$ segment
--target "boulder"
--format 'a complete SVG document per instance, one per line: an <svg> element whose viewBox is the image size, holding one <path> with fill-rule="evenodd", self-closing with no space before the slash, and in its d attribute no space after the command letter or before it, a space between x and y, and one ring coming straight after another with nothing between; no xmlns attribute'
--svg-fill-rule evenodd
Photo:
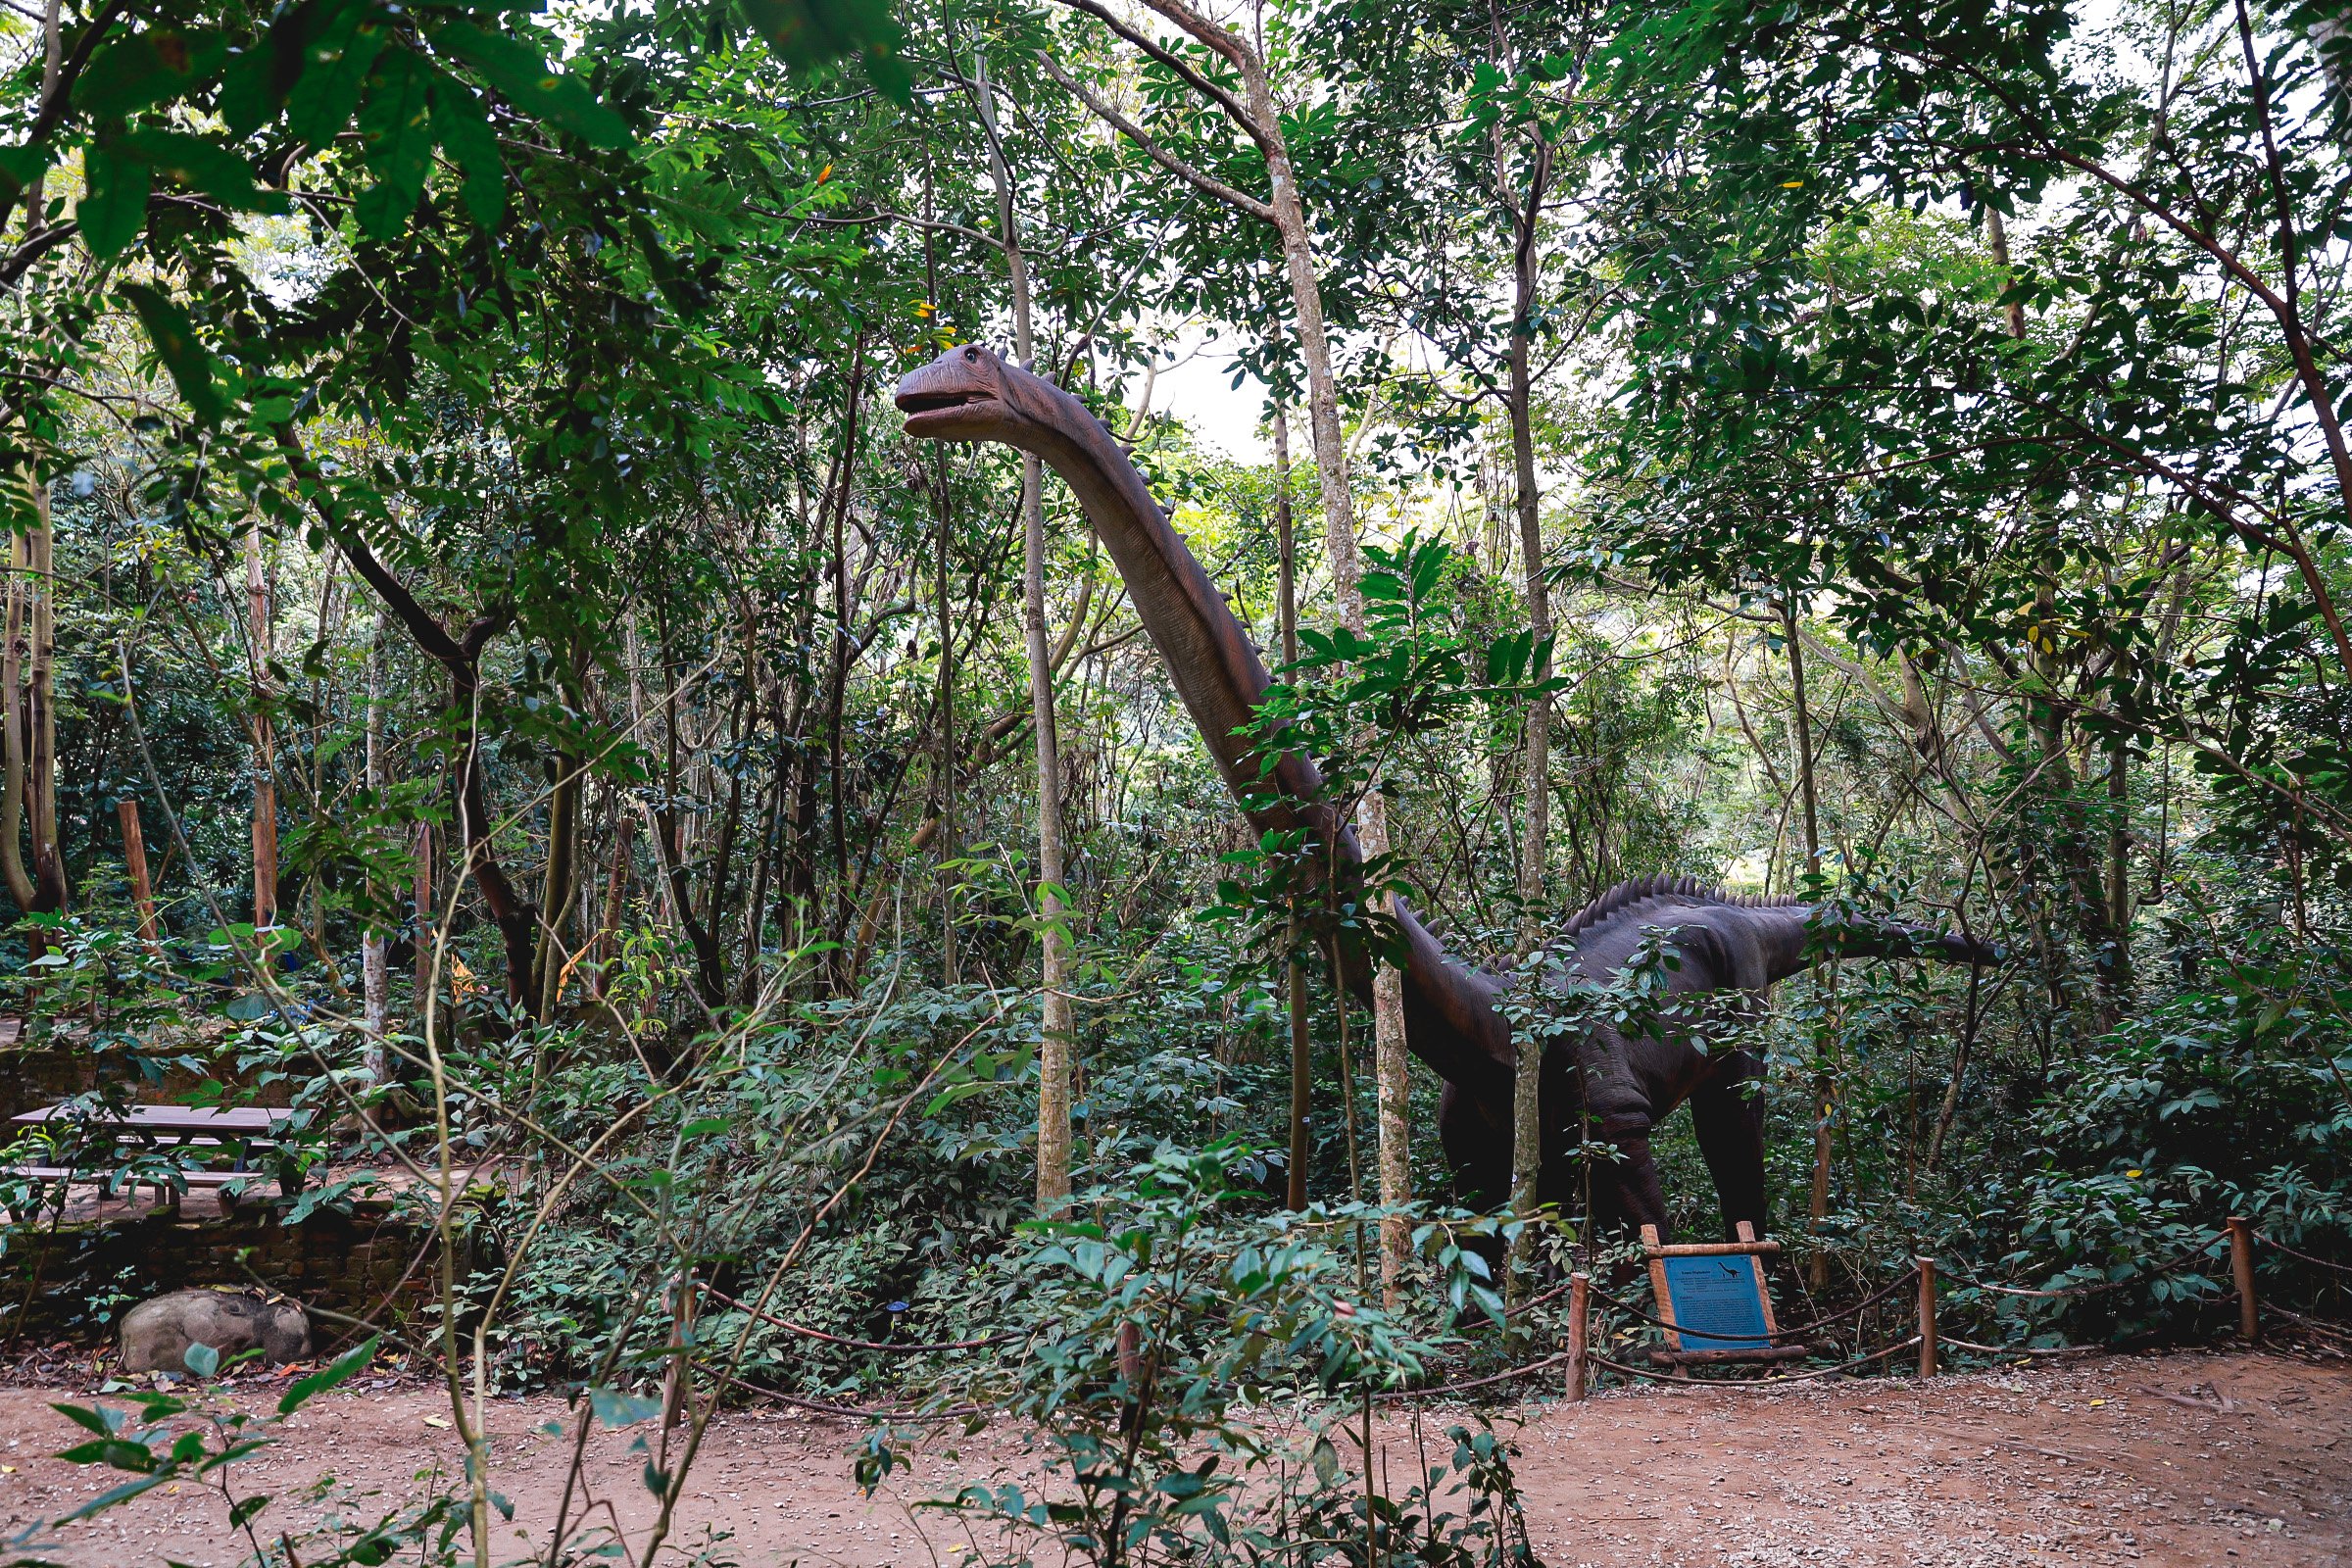
<svg viewBox="0 0 2352 1568"><path fill-rule="evenodd" d="M279 1363L305 1358L313 1351L308 1318L297 1303L257 1291L233 1292L194 1289L171 1293L140 1303L125 1314L121 1324L122 1371L135 1373L159 1370L173 1373L187 1373L186 1352L191 1345L202 1344L219 1351L221 1361L258 1348L267 1362Z"/></svg>

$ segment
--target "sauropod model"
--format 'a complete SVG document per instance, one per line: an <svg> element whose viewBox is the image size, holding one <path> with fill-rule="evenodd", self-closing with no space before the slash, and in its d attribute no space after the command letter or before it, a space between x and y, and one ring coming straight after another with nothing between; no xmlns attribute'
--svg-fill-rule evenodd
<svg viewBox="0 0 2352 1568"><path fill-rule="evenodd" d="M1271 682L1262 658L1110 432L1075 397L978 345L956 348L902 378L895 396L910 437L1004 444L1037 454L1072 487L1121 574L1145 627L1229 788L1240 798L1265 790L1244 727ZM1762 1065L1747 1052L1702 1051L1685 1035L1626 1037L1604 1026L1547 1051L1543 1067L1543 1201L1568 1206L1575 1195L1580 1119L1620 1155L1593 1171L1594 1205L1603 1221L1671 1229L1648 1140L1655 1124L1687 1100L1721 1201L1726 1235L1742 1219L1764 1229L1763 1103L1747 1087ZM1620 883L1565 922L1550 947L1564 967L1597 983L1625 964L1647 932L1670 932L1681 962L1667 980L1672 992L1761 991L1808 966L1813 907L1795 901L1738 898L1681 877ZM1508 1196L1514 1045L1496 1004L1506 982L1450 956L1409 909L1402 912L1407 1047L1445 1081L1440 1130L1462 1202L1493 1207ZM1259 830L1305 828L1330 850L1344 879L1361 865L1352 830L1333 817L1312 760L1289 752L1274 769L1283 801L1249 811ZM1994 953L1971 938L1889 924L1842 930L1845 954L1917 953L1962 961L1988 961ZM1368 998L1371 968L1360 951L1343 958L1349 989Z"/></svg>

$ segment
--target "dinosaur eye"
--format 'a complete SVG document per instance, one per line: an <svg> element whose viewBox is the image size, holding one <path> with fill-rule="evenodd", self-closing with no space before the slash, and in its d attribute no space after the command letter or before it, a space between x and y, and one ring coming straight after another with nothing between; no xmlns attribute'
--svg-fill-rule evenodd
<svg viewBox="0 0 2352 1568"><path fill-rule="evenodd" d="M969 362L976 362L980 357L980 352L976 346L968 346L964 352L964 358Z"/></svg>

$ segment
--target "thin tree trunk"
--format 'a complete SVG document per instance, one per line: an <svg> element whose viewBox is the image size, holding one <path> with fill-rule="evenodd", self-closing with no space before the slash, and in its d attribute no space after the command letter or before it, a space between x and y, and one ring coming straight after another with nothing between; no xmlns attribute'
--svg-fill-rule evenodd
<svg viewBox="0 0 2352 1568"><path fill-rule="evenodd" d="M1818 890L1821 871L1816 784L1802 645L1793 594L1782 600L1791 685L1790 737L1802 807L1808 891ZM1828 1215L1831 1185L1836 1088L1828 1057L1816 1045L1814 1156L1809 1201L1810 1228L1817 1238ZM1828 1283L1828 1255L1816 1245L1809 1262L1810 1287L1817 1293Z"/></svg>
<svg viewBox="0 0 2352 1568"><path fill-rule="evenodd" d="M269 664L273 651L273 615L261 533L257 522L244 536L249 647L252 666L253 805L251 830L254 925L257 930L275 925L277 917L278 843L273 724L268 707L270 697Z"/></svg>
<svg viewBox="0 0 2352 1568"><path fill-rule="evenodd" d="M1312 1095L1311 1034L1305 965L1299 954L1307 933L1296 890L1291 896L1290 950L1286 969L1291 1079L1287 1202L1294 1211L1308 1206L1307 1171ZM1296 533L1291 497L1291 471L1287 411L1277 404L1272 419L1275 493L1274 512L1279 558L1278 611L1282 656L1286 669L1298 659Z"/></svg>
<svg viewBox="0 0 2352 1568"><path fill-rule="evenodd" d="M1540 687L1551 677L1551 615L1546 582L1532 423L1532 332L1539 280L1537 239L1549 172L1549 148L1538 140L1525 198L1516 200L1500 124L1495 129L1495 177L1514 223L1514 302L1508 352L1508 407L1524 592L1537 655L1533 674ZM1525 710L1524 823L1518 879L1519 910L1517 955L1524 963L1544 941L1549 822L1548 753L1551 707L1548 692L1539 690ZM1535 1247L1540 1176L1543 1163L1542 1051L1519 1052L1514 1068L1511 1205L1521 1230L1512 1247L1505 1282L1506 1299L1516 1302ZM1505 48L1496 12L1496 52Z"/></svg>
<svg viewBox="0 0 2352 1568"><path fill-rule="evenodd" d="M380 922L371 918L363 938L362 963L364 1064L371 1083L380 1085L385 1079L387 1063L383 1045L389 1022L388 938ZM366 672L365 755L366 781L373 809L381 809L386 783L382 691L382 671L385 638L380 612L370 640ZM368 904L371 911L377 906L379 892L370 879Z"/></svg>
<svg viewBox="0 0 2352 1568"><path fill-rule="evenodd" d="M1240 68L1266 161L1271 217L1281 242L1308 392L1309 414L1336 602L1342 623L1359 638L1366 634L1361 555L1355 525L1338 393L1308 227L1281 129L1280 113L1263 59L1228 32L1227 53ZM1412 1200L1409 1138L1409 1057L1405 1041L1402 974L1393 964L1375 958L1373 977L1374 1059L1379 1201L1398 1211ZM1385 874L1392 849L1384 797L1375 778L1357 806L1355 826L1366 863ZM1379 1264L1385 1303L1396 1306L1409 1247L1409 1224L1402 1212L1394 1212L1383 1221ZM1199 27L1216 27L1196 13L1188 13ZM1395 896L1384 901L1393 915Z"/></svg>
<svg viewBox="0 0 2352 1568"><path fill-rule="evenodd" d="M2130 880L2130 811L2129 738L2120 732L2110 739L2107 789L2110 817L2107 850L2107 913L2117 990L2131 986L2130 935L2133 911Z"/></svg>
<svg viewBox="0 0 2352 1568"><path fill-rule="evenodd" d="M160 957L160 928L136 799L125 797L118 801L117 808L123 843L125 869L131 883L141 941Z"/></svg>
<svg viewBox="0 0 2352 1568"><path fill-rule="evenodd" d="M414 895L416 918L414 996L411 1002L416 1028L421 1032L433 993L438 929L435 918L432 829L430 823L419 823L416 827Z"/></svg>
<svg viewBox="0 0 2352 1568"><path fill-rule="evenodd" d="M22 911L36 909L39 894L22 848L28 774L27 710L24 690L26 656L26 636L33 586L29 572L30 533L11 535L9 582L7 586L5 647L0 649L0 722L5 724L5 773L0 778L0 861L11 895Z"/></svg>
<svg viewBox="0 0 2352 1568"><path fill-rule="evenodd" d="M602 913L592 950L592 958L595 962L591 984L601 1000L609 990L603 961L615 950L617 935L623 918L636 821L635 815L623 804L615 810L614 838Z"/></svg>
<svg viewBox="0 0 2352 1568"><path fill-rule="evenodd" d="M1280 110L1263 54L1239 32L1183 0L1152 0L1152 9L1233 66L1244 83L1242 100L1211 86L1216 101L1250 136L1265 159L1268 196L1262 203L1187 168L1047 61L1064 86L1085 96L1091 107L1208 195L1272 225L1278 233L1296 318L1337 605L1342 624L1363 636L1362 565L1354 519L1336 383L1308 225L1288 152ZM1398 1210L1411 1201L1409 1135L1409 1057L1405 1042L1402 973L1376 956L1373 964L1374 1072L1378 1095L1378 1166L1381 1202ZM1386 873L1391 844L1384 798L1375 779L1356 808L1359 850L1372 868ZM1411 1233L1405 1215L1396 1211L1382 1226L1381 1268L1384 1301L1396 1305ZM1392 915L1396 906L1392 894L1385 899Z"/></svg>
<svg viewBox="0 0 2352 1568"><path fill-rule="evenodd" d="M1024 624L1036 762L1039 858L1038 909L1042 959L1042 1025L1036 1199L1041 1213L1054 1216L1067 1205L1071 1188L1074 1015L1067 990L1068 946L1062 889L1065 874L1058 749L1052 657L1045 612L1045 557L1047 542L1042 498L1042 463L1035 454L1023 453L1021 506L1024 534ZM1016 356L1025 367L1034 362L1034 307L1026 256L1020 242L1012 177L998 129L984 55L974 53L975 103L990 144L990 168L998 201L1001 247L1008 267Z"/></svg>

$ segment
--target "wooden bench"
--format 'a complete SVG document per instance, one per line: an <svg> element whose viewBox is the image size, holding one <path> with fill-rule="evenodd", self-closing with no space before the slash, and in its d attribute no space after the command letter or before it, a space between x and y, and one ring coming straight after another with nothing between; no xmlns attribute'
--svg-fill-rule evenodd
<svg viewBox="0 0 2352 1568"><path fill-rule="evenodd" d="M277 1150L293 1114L283 1108L134 1105L119 1113L62 1102L12 1117L19 1126L37 1127L52 1123L74 1124L91 1144L219 1157L224 1152L234 1152L231 1167L224 1171L179 1162L175 1177L189 1189L220 1189L240 1179L259 1177L249 1164L254 1152ZM0 1173L72 1183L104 1183L117 1173L112 1170L36 1163L0 1167ZM301 1188L300 1172L282 1163L274 1176L281 1193L290 1196ZM177 1187L142 1174L133 1178L131 1186L154 1186L176 1201Z"/></svg>

